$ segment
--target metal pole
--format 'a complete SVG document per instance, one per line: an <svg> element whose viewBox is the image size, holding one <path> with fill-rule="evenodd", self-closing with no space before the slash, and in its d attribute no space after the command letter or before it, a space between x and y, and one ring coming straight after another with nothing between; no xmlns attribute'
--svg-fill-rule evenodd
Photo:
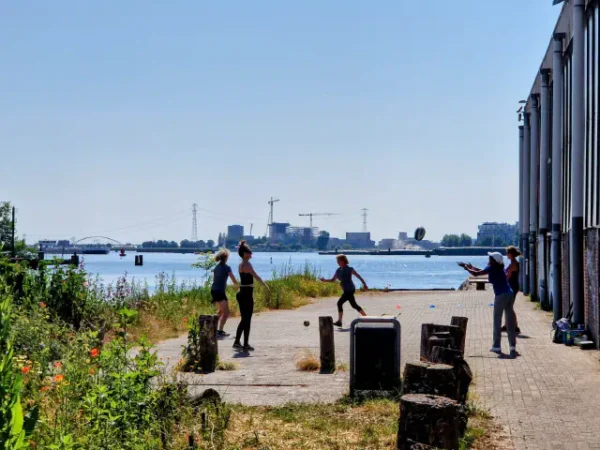
<svg viewBox="0 0 600 450"><path fill-rule="evenodd" d="M12 241L11 239L12 245L12 258L16 257L15 233L15 223L16 225L15 216L15 208L13 205L12 210L12 222L11 227Z"/></svg>
<svg viewBox="0 0 600 450"><path fill-rule="evenodd" d="M552 152L552 226L551 249L551 265L552 281L550 298L552 303L554 323L562 318L562 286L561 247L562 225L562 171L563 109L563 86L564 80L562 50L564 34L558 32L554 35L553 50L553 99Z"/></svg>
<svg viewBox="0 0 600 450"><path fill-rule="evenodd" d="M584 89L584 18L585 0L574 0L573 30L572 77L572 151L571 172L572 178L571 189L572 219L570 233L570 295L573 306L573 324L583 324L585 319L584 313L583 268L583 230L584 156L585 112Z"/></svg>
<svg viewBox="0 0 600 450"><path fill-rule="evenodd" d="M550 125L551 117L551 110L549 88L549 69L542 69L541 72L541 124L540 157L539 161L540 167L539 213L539 236L538 251L540 258L538 293L541 306L545 309L549 309L547 273L547 249L546 251L547 234L549 229L548 212L548 179L550 155L551 131Z"/></svg>
<svg viewBox="0 0 600 450"><path fill-rule="evenodd" d="M539 121L538 94L531 94L531 111L530 138L531 142L530 153L530 177L529 182L530 186L529 195L530 193L529 240L529 269L530 296L532 301L538 301L537 282L537 257L536 246L538 226L538 207L537 209L538 195L539 155Z"/></svg>
<svg viewBox="0 0 600 450"><path fill-rule="evenodd" d="M524 168L523 162L524 154L524 128L522 125L518 127L519 131L519 225L520 243L516 245L522 245L525 231L524 224L524 219L525 215L524 210L524 200L523 196L524 192L523 185L524 176L523 172ZM522 291L523 291L525 270L520 270L519 277L519 283ZM521 267L523 267L523 257L520 258Z"/></svg>
<svg viewBox="0 0 600 450"><path fill-rule="evenodd" d="M526 112L524 114L523 165L523 196L524 208L523 229L522 244L524 264L523 270L524 274L523 293L525 295L530 295L530 290L529 276L530 268L530 258L528 240L529 242L529 223L530 197L529 193L530 189L530 149L531 145L530 138L530 114Z"/></svg>

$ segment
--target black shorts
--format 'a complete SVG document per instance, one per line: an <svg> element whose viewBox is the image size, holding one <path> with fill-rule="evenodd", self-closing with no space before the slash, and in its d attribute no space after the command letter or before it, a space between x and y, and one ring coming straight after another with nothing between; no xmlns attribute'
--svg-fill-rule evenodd
<svg viewBox="0 0 600 450"><path fill-rule="evenodd" d="M222 301L226 301L229 299L227 299L225 291L219 291L211 290L211 294L212 300L213 303L217 303Z"/></svg>

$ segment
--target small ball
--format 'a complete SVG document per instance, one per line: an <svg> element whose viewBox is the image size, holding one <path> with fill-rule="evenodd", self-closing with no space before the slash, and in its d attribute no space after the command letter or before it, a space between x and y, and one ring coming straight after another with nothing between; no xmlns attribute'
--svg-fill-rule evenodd
<svg viewBox="0 0 600 450"><path fill-rule="evenodd" d="M308 321L304 321L304 326L308 327L310 324L310 322Z"/></svg>

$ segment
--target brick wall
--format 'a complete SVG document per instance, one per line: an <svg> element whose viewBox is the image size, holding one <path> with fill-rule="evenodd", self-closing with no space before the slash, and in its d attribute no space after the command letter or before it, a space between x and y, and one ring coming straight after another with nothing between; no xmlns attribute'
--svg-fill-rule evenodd
<svg viewBox="0 0 600 450"><path fill-rule="evenodd" d="M566 317L569 311L570 297L570 288L569 269L570 265L569 258L569 236L567 232L562 235L561 252L561 263L562 295L562 307L563 317Z"/></svg>
<svg viewBox="0 0 600 450"><path fill-rule="evenodd" d="M598 347L600 340L600 312L599 293L600 251L599 247L600 241L600 230L596 229L590 229L586 231L585 242L584 281L586 325Z"/></svg>

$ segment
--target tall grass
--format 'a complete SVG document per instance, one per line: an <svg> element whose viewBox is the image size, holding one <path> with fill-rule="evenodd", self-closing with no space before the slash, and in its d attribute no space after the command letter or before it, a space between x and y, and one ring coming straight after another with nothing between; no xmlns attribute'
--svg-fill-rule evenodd
<svg viewBox="0 0 600 450"><path fill-rule="evenodd" d="M162 272L156 275L155 290L151 293L147 283L134 279L128 279L126 273L114 283L105 284L97 277L88 279L88 289L98 303L103 303L108 309L129 308L139 311L137 323L133 324L131 331L134 336L146 335L153 341L175 336L187 330L187 319L198 314L216 314L216 308L211 299L210 289L212 281L212 272L205 270L199 277L200 281L179 281L175 275ZM272 271L271 279L267 281L268 291L261 285L255 282L254 297L256 311L276 309L291 309L304 305L317 298L337 295L339 289L337 285L319 282L320 273L317 268L308 263L298 270L288 263ZM232 285L228 285L226 293L232 315L237 315L239 310L236 298L236 290Z"/></svg>

